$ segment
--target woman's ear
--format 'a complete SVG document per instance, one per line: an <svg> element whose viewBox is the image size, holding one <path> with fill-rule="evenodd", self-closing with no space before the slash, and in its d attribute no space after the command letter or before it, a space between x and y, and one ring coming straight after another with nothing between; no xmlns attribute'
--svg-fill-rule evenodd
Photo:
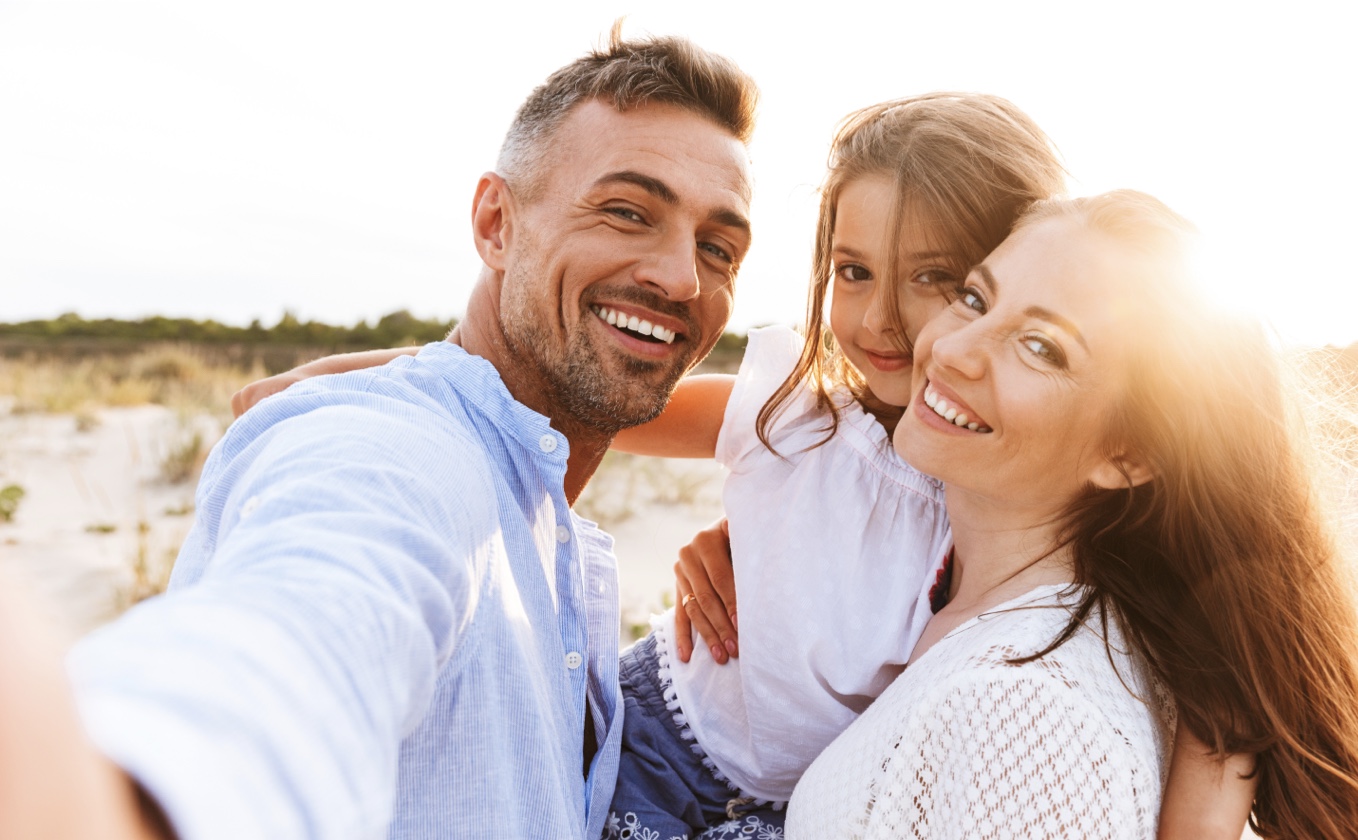
<svg viewBox="0 0 1358 840"><path fill-rule="evenodd" d="M1127 454L1104 458L1094 469L1090 479L1099 488L1112 490L1126 489L1130 486L1138 486L1152 480L1155 476L1154 471L1138 459Z"/></svg>
<svg viewBox="0 0 1358 840"><path fill-rule="evenodd" d="M473 200L472 225L475 246L484 263L493 270L504 271L506 246L512 212L512 197L503 178L494 172L487 172L479 179Z"/></svg>

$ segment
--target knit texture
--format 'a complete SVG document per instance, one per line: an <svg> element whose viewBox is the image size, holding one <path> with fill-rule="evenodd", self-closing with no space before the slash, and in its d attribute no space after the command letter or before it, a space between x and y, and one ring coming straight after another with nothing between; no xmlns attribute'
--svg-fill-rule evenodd
<svg viewBox="0 0 1358 840"><path fill-rule="evenodd" d="M1057 650L1036 661L1017 665L1009 661L1045 648L1067 622L1079 588L1044 586L958 627L915 662L807 771L791 800L787 838L1018 838L1023 837L1154 838L1174 725L1173 703L1127 650L1111 620L1107 646L1097 615Z"/></svg>

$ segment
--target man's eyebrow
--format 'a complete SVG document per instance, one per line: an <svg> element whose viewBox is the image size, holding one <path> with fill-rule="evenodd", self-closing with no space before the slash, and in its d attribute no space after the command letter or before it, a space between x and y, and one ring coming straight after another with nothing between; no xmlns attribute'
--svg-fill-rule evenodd
<svg viewBox="0 0 1358 840"><path fill-rule="evenodd" d="M632 184L639 187L667 204L674 205L679 203L679 196L664 182L652 176L630 170L624 170L604 175L595 182L596 187L620 183Z"/></svg>
<svg viewBox="0 0 1358 840"><path fill-rule="evenodd" d="M676 205L680 203L679 195L665 182L655 177L632 170L622 170L604 175L595 182L595 188L614 184L630 184L639 187L668 205ZM708 218L713 222L738 229L749 236L752 229L750 221L743 215L731 209L722 209L713 212Z"/></svg>
<svg viewBox="0 0 1358 840"><path fill-rule="evenodd" d="M1075 338L1080 345L1088 352L1089 348L1085 339L1076 325L1068 319L1044 307L1034 305L1025 309L1025 314L1030 317L1034 317L1056 325ZM992 296L997 295L997 285L991 270L984 264L980 264L974 267L973 271L979 275L985 283Z"/></svg>
<svg viewBox="0 0 1358 840"><path fill-rule="evenodd" d="M749 220L738 212L728 209L714 211L709 217L710 221L726 226L735 228L743 232L747 237L751 235L752 228Z"/></svg>

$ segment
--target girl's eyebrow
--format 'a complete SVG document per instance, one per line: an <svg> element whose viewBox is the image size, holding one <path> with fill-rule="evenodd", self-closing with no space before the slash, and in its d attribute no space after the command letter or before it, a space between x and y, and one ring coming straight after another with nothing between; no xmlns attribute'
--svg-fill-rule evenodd
<svg viewBox="0 0 1358 840"><path fill-rule="evenodd" d="M1024 311L1025 315L1047 321L1059 327L1073 337L1088 352L1088 345L1081 332L1075 324L1067 318L1044 307L1035 305L1027 307ZM983 263L973 267L972 272L980 276L992 297L998 297L998 290L996 281L988 266Z"/></svg>

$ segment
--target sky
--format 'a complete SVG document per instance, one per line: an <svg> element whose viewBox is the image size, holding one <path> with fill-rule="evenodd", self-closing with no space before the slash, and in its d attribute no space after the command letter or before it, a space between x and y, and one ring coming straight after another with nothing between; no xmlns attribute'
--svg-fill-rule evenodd
<svg viewBox="0 0 1358 840"><path fill-rule="evenodd" d="M766 2L447 3L283 0L218 2L0 2L0 323L76 312L85 317L174 316L272 324L287 310L303 318L350 324L403 308L423 317L458 317L479 268L468 225L471 196L518 104L547 74L601 42L615 18L626 15L625 34L679 34L738 61L761 85L760 123L753 142L755 246L741 271L732 328L802 321L819 182L834 125L850 110L881 100L934 90L982 91L1010 98L1044 127L1064 156L1077 194L1128 186L1154 194L1197 223L1205 234L1212 293L1222 304L1260 315L1290 344L1345 344L1358 340L1358 269L1347 250L1358 227L1354 21L1342 3L1137 2L834 2L770 14Z"/></svg>

